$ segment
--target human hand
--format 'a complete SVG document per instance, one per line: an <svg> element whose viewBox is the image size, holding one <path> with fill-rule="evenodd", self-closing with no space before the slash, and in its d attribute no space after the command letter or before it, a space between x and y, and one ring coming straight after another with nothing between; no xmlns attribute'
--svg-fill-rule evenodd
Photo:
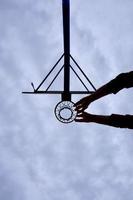
<svg viewBox="0 0 133 200"><path fill-rule="evenodd" d="M85 97L80 100L76 103L74 105L76 111L79 112L83 112L86 108L87 110L87 108L92 101L92 96L91 95L86 97Z"/></svg>
<svg viewBox="0 0 133 200"><path fill-rule="evenodd" d="M75 119L75 122L88 122L88 123L93 121L92 118L93 116L90 114L85 112L81 112L79 113L78 113Z"/></svg>

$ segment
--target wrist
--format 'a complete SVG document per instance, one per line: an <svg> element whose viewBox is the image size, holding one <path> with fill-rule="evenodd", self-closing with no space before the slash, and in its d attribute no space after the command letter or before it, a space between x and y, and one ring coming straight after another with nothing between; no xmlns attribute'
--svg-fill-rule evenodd
<svg viewBox="0 0 133 200"><path fill-rule="evenodd" d="M89 122L95 122L95 115L87 113L86 117L86 121Z"/></svg>

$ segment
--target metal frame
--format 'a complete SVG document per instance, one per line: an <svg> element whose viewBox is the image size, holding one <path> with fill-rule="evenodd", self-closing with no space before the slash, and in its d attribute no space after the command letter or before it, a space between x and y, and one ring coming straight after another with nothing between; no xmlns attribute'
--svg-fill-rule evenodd
<svg viewBox="0 0 133 200"><path fill-rule="evenodd" d="M64 44L64 52L63 54L49 72L46 76L38 86L39 87L35 88L33 83L31 83L33 90L32 92L21 92L24 94L61 94L62 100L63 101L71 101L71 95L74 94L91 94L96 91L96 89L95 87L78 64L72 56L71 57L70 50L70 4L69 0L62 0L63 21L63 32L64 38L63 36ZM70 91L70 69L72 70L84 87L85 89L85 91ZM49 90L51 86L59 75L60 73L64 68L64 90L62 91L53 91ZM49 76L57 66L64 57L64 64L61 68L57 73L54 78L50 84L46 89L47 90L40 90L41 87L45 82ZM70 64L70 61L71 59L80 71L91 86L93 90L91 92L88 88L83 81L79 76L75 70Z"/></svg>
<svg viewBox="0 0 133 200"><path fill-rule="evenodd" d="M85 78L90 85L91 85L93 89L91 92L88 88L78 74L74 68L70 65L69 66L69 70L71 69L77 77L78 79L82 84L86 90L84 91L72 91L63 89L65 90L63 91L54 91L56 90L51 91L49 90L52 85L59 75L63 69L64 67L65 69L65 65L62 66L53 79L49 85L46 90L42 91L44 90L39 90L40 88L45 82L59 63L64 56L64 53L61 57L53 67L43 80L35 90L35 88L33 83L31 83L32 86L34 91L32 92L21 92L24 94L61 94L65 93L76 94L92 94L95 90L96 92L96 88L95 87L86 75L81 68L74 59L71 55L69 55L69 59L70 57L74 63L75 63L77 67ZM70 82L70 75L69 77L69 84ZM65 85L64 83L64 87L65 89ZM70 71L69 72L70 74ZM65 77L65 74L64 75Z"/></svg>

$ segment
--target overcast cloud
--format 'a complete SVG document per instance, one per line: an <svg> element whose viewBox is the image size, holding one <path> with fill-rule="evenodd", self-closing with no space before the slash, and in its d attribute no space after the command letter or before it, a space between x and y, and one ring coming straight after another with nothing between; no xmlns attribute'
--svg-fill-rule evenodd
<svg viewBox="0 0 133 200"><path fill-rule="evenodd" d="M68 125L64 125L57 121L53 113L54 108L60 100L60 96L44 96L22 95L20 91L28 91L32 89L30 83L33 81L36 86L39 84L63 52L62 33L62 19L61 0L18 0L0 0L0 97L0 103L1 107L0 118L0 200L7 200L89 200L133 200L133 195L132 191L133 185L133 130L120 129L93 124L88 124L72 123ZM129 0L99 0L75 0L71 1L71 53L94 84L96 88L101 86L121 72L133 70L133 1ZM133 114L133 108L132 104L133 94L133 89L121 91L118 95L112 95L98 101L91 106L89 111L100 114L123 113L128 113ZM77 96L72 98L74 102L83 96ZM61 79L56 82L55 87L58 87ZM74 88L80 86L73 81Z"/></svg>

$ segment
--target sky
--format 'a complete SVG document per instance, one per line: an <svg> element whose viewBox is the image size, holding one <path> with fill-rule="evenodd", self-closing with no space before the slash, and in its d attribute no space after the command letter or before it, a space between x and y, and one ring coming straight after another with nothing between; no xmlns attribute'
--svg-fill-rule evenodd
<svg viewBox="0 0 133 200"><path fill-rule="evenodd" d="M39 84L55 63L63 52L62 19L62 11L61 0L18 0L0 0L0 95L0 103L1 107L0 112L0 199L5 200L71 200L89 200L133 200L133 195L132 191L133 185L133 130L115 128L96 124L76 123L75 122L65 125L56 120L53 112L56 105L60 100L60 95L23 95L21 91L32 91L30 83L34 81L35 87ZM122 72L133 70L133 1L129 0L92 0L71 0L71 53L95 86L97 88L106 83ZM123 90L116 95L110 95L96 102L89 107L87 111L96 114L110 114L114 113L129 114L133 114L133 108L132 104L133 94L133 88ZM61 84L61 76L52 88L58 88ZM84 96L78 95L71 98L75 102ZM72 80L73 87L77 89L81 85Z"/></svg>

